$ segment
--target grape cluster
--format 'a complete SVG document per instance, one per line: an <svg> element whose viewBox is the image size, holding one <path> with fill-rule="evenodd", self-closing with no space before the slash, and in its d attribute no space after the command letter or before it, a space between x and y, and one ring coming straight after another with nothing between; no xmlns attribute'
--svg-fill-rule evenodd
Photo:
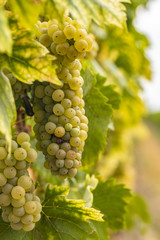
<svg viewBox="0 0 160 240"><path fill-rule="evenodd" d="M28 134L22 131L17 137L17 141L12 140L11 145L11 154L8 153L8 148L6 142L2 137L0 140L0 205L2 209L2 218L5 222L9 222L12 229L17 230L23 229L25 231L31 231L34 227L36 222L40 220L41 214L40 214L42 207L40 201L38 197L33 194L35 187L28 173L27 169L30 164L35 161L37 157L37 153L34 149L30 147L30 138Z"/></svg>
<svg viewBox="0 0 160 240"><path fill-rule="evenodd" d="M6 69L3 69L4 74L7 76L10 81L10 82L12 89L15 101L18 102L18 101L21 97L21 95L25 92L31 91L30 90L30 86L32 85L26 84L20 81L16 78L14 76L9 70L5 68Z"/></svg>
<svg viewBox="0 0 160 240"><path fill-rule="evenodd" d="M77 172L77 168L81 166L81 158L85 141L87 137L88 127L88 120L85 114L82 85L83 86L84 81L80 74L80 71L82 67L80 61L85 56L87 52L91 51L93 45L93 41L86 31L79 23L79 22L68 17L65 17L63 25L58 24L57 20L54 20L47 22L38 23L39 31L39 42L48 48L52 54L56 56L57 72L57 77L61 80L62 86L57 86L51 83L43 83L37 82L35 86L34 95L34 105L33 103L34 116L36 124L34 127L35 134L38 141L37 145L37 149L43 151L46 158L44 165L47 169L51 169L51 173L54 175L59 175L65 177L71 177L75 176Z"/></svg>

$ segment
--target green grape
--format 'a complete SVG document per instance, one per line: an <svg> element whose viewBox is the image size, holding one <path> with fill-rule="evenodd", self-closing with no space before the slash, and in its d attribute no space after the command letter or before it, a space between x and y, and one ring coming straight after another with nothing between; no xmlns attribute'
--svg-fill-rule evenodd
<svg viewBox="0 0 160 240"><path fill-rule="evenodd" d="M1 170L5 169L7 165L5 163L3 160L0 160L0 170Z"/></svg>
<svg viewBox="0 0 160 240"><path fill-rule="evenodd" d="M87 124L83 123L80 123L80 129L85 131L88 132L88 128Z"/></svg>
<svg viewBox="0 0 160 240"><path fill-rule="evenodd" d="M45 149L46 148L47 148L50 143L51 145L51 140L42 140L41 143L41 147Z"/></svg>
<svg viewBox="0 0 160 240"><path fill-rule="evenodd" d="M74 117L70 119L70 123L71 123L73 127L75 127L79 126L80 122L80 119L76 116L74 116Z"/></svg>
<svg viewBox="0 0 160 240"><path fill-rule="evenodd" d="M57 45L56 48L56 52L60 55L66 55L67 51L69 47L69 45L66 41L66 43L62 43Z"/></svg>
<svg viewBox="0 0 160 240"><path fill-rule="evenodd" d="M56 32L58 29L58 25L54 24L52 24L52 25L48 27L48 34L51 38L53 36L54 32Z"/></svg>
<svg viewBox="0 0 160 240"><path fill-rule="evenodd" d="M80 161L82 156L83 155L79 152L77 153L76 154L76 158Z"/></svg>
<svg viewBox="0 0 160 240"><path fill-rule="evenodd" d="M74 107L79 105L80 103L80 98L77 96L75 96L71 99L72 103L72 104Z"/></svg>
<svg viewBox="0 0 160 240"><path fill-rule="evenodd" d="M55 155L56 155L56 154L59 149L59 148L58 144L54 143L52 143L48 146L47 151L49 155Z"/></svg>
<svg viewBox="0 0 160 240"><path fill-rule="evenodd" d="M39 32L42 34L46 34L48 31L49 30L45 27L41 27L40 29L39 27Z"/></svg>
<svg viewBox="0 0 160 240"><path fill-rule="evenodd" d="M3 170L5 171L3 172L6 178L11 179L15 177L17 172L15 168L13 167L7 167Z"/></svg>
<svg viewBox="0 0 160 240"><path fill-rule="evenodd" d="M79 108L83 108L85 104L83 99L80 99Z"/></svg>
<svg viewBox="0 0 160 240"><path fill-rule="evenodd" d="M22 132L18 134L17 138L17 142L20 146L23 142L29 142L30 141L30 137L27 133L23 132Z"/></svg>
<svg viewBox="0 0 160 240"><path fill-rule="evenodd" d="M64 159L66 157L66 153L63 149L59 149L56 154L56 158L59 159Z"/></svg>
<svg viewBox="0 0 160 240"><path fill-rule="evenodd" d="M59 117L59 123L63 125L67 124L69 121L69 119L65 116L63 115Z"/></svg>
<svg viewBox="0 0 160 240"><path fill-rule="evenodd" d="M76 159L74 159L73 162L73 168L78 168L79 167L79 163L81 163Z"/></svg>
<svg viewBox="0 0 160 240"><path fill-rule="evenodd" d="M55 136L58 137L63 137L65 133L65 129L62 127L57 127L54 132Z"/></svg>
<svg viewBox="0 0 160 240"><path fill-rule="evenodd" d="M15 165L16 163L16 159L11 156L9 158L9 154L5 159L4 162L7 166L11 166L10 167Z"/></svg>
<svg viewBox="0 0 160 240"><path fill-rule="evenodd" d="M8 183L10 183L10 184L15 186L17 182L18 178L17 176L11 179L8 179Z"/></svg>
<svg viewBox="0 0 160 240"><path fill-rule="evenodd" d="M66 156L67 160L68 159L74 160L76 157L76 152L72 150L68 150L70 151L67 151Z"/></svg>
<svg viewBox="0 0 160 240"><path fill-rule="evenodd" d="M2 173L0 173L0 187L4 186L7 182L7 180L6 176Z"/></svg>
<svg viewBox="0 0 160 240"><path fill-rule="evenodd" d="M51 114L53 109L54 104L52 103L50 104L46 104L45 106L45 110L46 112Z"/></svg>
<svg viewBox="0 0 160 240"><path fill-rule="evenodd" d="M67 159L65 159L65 166L67 169L72 168L73 164L73 160Z"/></svg>
<svg viewBox="0 0 160 240"><path fill-rule="evenodd" d="M16 223L20 222L20 217L14 215L13 212L10 212L9 216L8 217L9 221L12 223Z"/></svg>
<svg viewBox="0 0 160 240"><path fill-rule="evenodd" d="M58 117L55 115L53 114L49 116L48 121L52 122L56 124L58 124Z"/></svg>
<svg viewBox="0 0 160 240"><path fill-rule="evenodd" d="M67 123L66 125L65 123L65 130L67 131L71 131L72 129L72 124L71 123Z"/></svg>
<svg viewBox="0 0 160 240"><path fill-rule="evenodd" d="M39 98L43 98L45 96L45 92L44 91L45 87L41 85L39 85L35 88L35 92L34 92L36 97Z"/></svg>
<svg viewBox="0 0 160 240"><path fill-rule="evenodd" d="M34 223L38 222L41 218L41 214L40 213L36 215L35 214L33 221Z"/></svg>
<svg viewBox="0 0 160 240"><path fill-rule="evenodd" d="M54 42L53 41L50 47L51 52L55 55L57 55L56 46L58 45Z"/></svg>
<svg viewBox="0 0 160 240"><path fill-rule="evenodd" d="M11 198L10 194L6 194L2 193L0 195L0 205L1 207L5 207L9 206L11 202Z"/></svg>
<svg viewBox="0 0 160 240"><path fill-rule="evenodd" d="M64 91L65 95L66 98L71 99L75 96L75 92L71 90L68 89Z"/></svg>
<svg viewBox="0 0 160 240"><path fill-rule="evenodd" d="M64 136L62 138L63 140L68 141L70 138L70 133L68 132L66 132Z"/></svg>
<svg viewBox="0 0 160 240"><path fill-rule="evenodd" d="M3 212L2 211L2 215L1 215L4 222L9 222L8 215Z"/></svg>
<svg viewBox="0 0 160 240"><path fill-rule="evenodd" d="M77 57L78 59L79 53L75 48L73 45L69 47L67 53L67 57L72 61L76 59Z"/></svg>
<svg viewBox="0 0 160 240"><path fill-rule="evenodd" d="M34 201L34 202L36 205L36 209L33 214L35 216L39 214L40 214L40 213L42 210L42 206L40 202L38 201Z"/></svg>
<svg viewBox="0 0 160 240"><path fill-rule="evenodd" d="M81 139L78 137L71 137L70 140L70 144L74 147L79 147L81 144Z"/></svg>
<svg viewBox="0 0 160 240"><path fill-rule="evenodd" d="M84 141L87 139L87 132L83 130L80 130L80 133L79 138Z"/></svg>
<svg viewBox="0 0 160 240"><path fill-rule="evenodd" d="M83 39L88 43L88 46L87 50L88 52L91 51L91 50L93 46L93 41L91 37L87 36Z"/></svg>
<svg viewBox="0 0 160 240"><path fill-rule="evenodd" d="M76 40L83 39L86 35L87 37L87 33L86 30L81 28L82 29L78 29L76 33L76 35L74 39Z"/></svg>
<svg viewBox="0 0 160 240"><path fill-rule="evenodd" d="M15 167L16 169L21 170L25 168L26 168L26 161L24 160L22 161L20 161L16 162Z"/></svg>
<svg viewBox="0 0 160 240"><path fill-rule="evenodd" d="M24 176L26 175L22 176L18 179L17 185L25 189L26 190L30 188L32 184L32 181L30 177L28 176Z"/></svg>
<svg viewBox="0 0 160 240"><path fill-rule="evenodd" d="M13 187L14 186L8 183L6 183L2 188L2 192L5 194L10 194Z"/></svg>
<svg viewBox="0 0 160 240"><path fill-rule="evenodd" d="M36 149L30 148L28 152L27 151L27 156L25 160L30 163L35 161L37 158L37 152L34 150Z"/></svg>
<svg viewBox="0 0 160 240"><path fill-rule="evenodd" d="M27 151L30 149L31 144L29 142L25 141L21 144L21 147Z"/></svg>
<svg viewBox="0 0 160 240"><path fill-rule="evenodd" d="M74 38L75 34L76 36L76 28L72 25L68 24L70 25L67 25L64 29L64 33L67 39L71 39Z"/></svg>
<svg viewBox="0 0 160 240"><path fill-rule="evenodd" d="M48 96L44 96L42 100L44 104L49 104L53 103L53 102L52 98Z"/></svg>
<svg viewBox="0 0 160 240"><path fill-rule="evenodd" d="M45 130L45 125L41 125L39 128L39 132L38 130L39 134L42 134Z"/></svg>
<svg viewBox="0 0 160 240"><path fill-rule="evenodd" d="M34 201L40 202L40 198L38 196L34 195L33 198Z"/></svg>
<svg viewBox="0 0 160 240"><path fill-rule="evenodd" d="M23 223L19 222L17 223L12 223L10 224L12 229L15 230L21 230L23 225L21 224Z"/></svg>
<svg viewBox="0 0 160 240"><path fill-rule="evenodd" d="M17 160L21 161L25 159L27 157L27 153L25 149L21 148L17 148L14 152L14 156Z"/></svg>
<svg viewBox="0 0 160 240"><path fill-rule="evenodd" d="M11 194L13 198L17 200L22 199L25 195L25 191L23 187L19 186L16 186L12 188Z"/></svg>
<svg viewBox="0 0 160 240"><path fill-rule="evenodd" d="M70 132L72 137L78 137L80 134L80 129L78 128L72 128L72 130Z"/></svg>
<svg viewBox="0 0 160 240"><path fill-rule="evenodd" d="M68 170L68 176L70 177L74 177L77 173L77 169L76 168L72 168Z"/></svg>
<svg viewBox="0 0 160 240"><path fill-rule="evenodd" d="M78 96L80 98L84 97L83 96L83 89L81 88L75 91L76 96Z"/></svg>
<svg viewBox="0 0 160 240"><path fill-rule="evenodd" d="M7 154L7 152L5 148L4 147L0 147L0 160L2 160L6 158Z"/></svg>
<svg viewBox="0 0 160 240"><path fill-rule="evenodd" d="M81 119L81 123L89 124L88 123L88 118L85 116L81 116L80 121Z"/></svg>
<svg viewBox="0 0 160 240"><path fill-rule="evenodd" d="M56 43L64 43L66 40L66 38L63 32L64 31L59 30L53 33L53 41Z"/></svg>
<svg viewBox="0 0 160 240"><path fill-rule="evenodd" d="M24 206L17 208L13 208L13 214L18 217L21 217L25 215L25 211Z"/></svg>
<svg viewBox="0 0 160 240"><path fill-rule="evenodd" d="M43 121L45 117L45 112L41 110L39 110L35 112L34 116L35 122L39 123Z"/></svg>
<svg viewBox="0 0 160 240"><path fill-rule="evenodd" d="M23 175L28 175L28 171L25 169L21 169L23 170L17 170L17 176L18 178L22 176Z"/></svg>
<svg viewBox="0 0 160 240"><path fill-rule="evenodd" d="M59 168L63 168L64 166L64 160L63 159L60 159L56 160L56 166Z"/></svg>
<svg viewBox="0 0 160 240"><path fill-rule="evenodd" d="M68 169L64 167L59 169L59 174L63 176L67 174L68 173Z"/></svg>
<svg viewBox="0 0 160 240"><path fill-rule="evenodd" d="M76 115L79 119L82 115L82 112L80 110L76 110Z"/></svg>
<svg viewBox="0 0 160 240"><path fill-rule="evenodd" d="M16 199L12 198L11 203L13 207L17 208L22 207L25 203L25 198L24 197L20 199Z"/></svg>
<svg viewBox="0 0 160 240"><path fill-rule="evenodd" d="M87 41L83 40L85 39L80 39L76 41L75 41L74 45L75 47L78 52L84 52L88 49L88 45Z"/></svg>
<svg viewBox="0 0 160 240"><path fill-rule="evenodd" d="M80 75L80 71L78 70L71 70L70 72L73 78L74 77L79 77Z"/></svg>
<svg viewBox="0 0 160 240"><path fill-rule="evenodd" d="M64 115L68 118L73 118L76 114L75 110L72 108L67 108L64 113Z"/></svg>
<svg viewBox="0 0 160 240"><path fill-rule="evenodd" d="M83 83L84 83L83 78L79 77L76 77L72 78L72 79L69 83L70 88L74 90L77 90L82 87Z"/></svg>
<svg viewBox="0 0 160 240"><path fill-rule="evenodd" d="M33 214L36 210L37 206L35 202L36 201L29 201L27 202L26 202L24 206L25 210L26 213L29 214Z"/></svg>
<svg viewBox="0 0 160 240"><path fill-rule="evenodd" d="M26 203L28 201L32 201L33 199L33 194L31 193L26 193L25 196Z"/></svg>
<svg viewBox="0 0 160 240"><path fill-rule="evenodd" d="M9 214L12 210L13 209L11 205L4 207L2 207L2 211L7 215L9 215Z"/></svg>
<svg viewBox="0 0 160 240"><path fill-rule="evenodd" d="M15 93L20 93L22 90L22 83L18 81L12 86Z"/></svg>
<svg viewBox="0 0 160 240"><path fill-rule="evenodd" d="M8 73L7 76L9 79L12 86L17 82L17 80L13 75L12 73Z"/></svg>
<svg viewBox="0 0 160 240"><path fill-rule="evenodd" d="M33 223L28 224L24 224L22 227L24 231L29 231L33 230L34 226L35 228L35 223L31 222Z"/></svg>
<svg viewBox="0 0 160 240"><path fill-rule="evenodd" d="M55 125L53 122L49 122L45 124L45 129L47 133L52 134L53 134L56 127L56 123Z"/></svg>
<svg viewBox="0 0 160 240"><path fill-rule="evenodd" d="M39 39L39 42L45 46L45 47L49 47L52 42L52 41L51 37L47 34L42 34Z"/></svg>
<svg viewBox="0 0 160 240"><path fill-rule="evenodd" d="M47 85L44 89L45 96L46 95L48 96L51 97L53 92L53 88L49 85Z"/></svg>
<svg viewBox="0 0 160 240"><path fill-rule="evenodd" d="M24 224L29 224L33 222L33 216L30 214L25 214L25 215L21 217L21 222Z"/></svg>
<svg viewBox="0 0 160 240"><path fill-rule="evenodd" d="M61 101L61 105L66 109L71 107L72 105L72 103L70 99L65 98Z"/></svg>
<svg viewBox="0 0 160 240"><path fill-rule="evenodd" d="M43 140L50 140L51 138L51 134L48 133L45 131L40 134L40 139Z"/></svg>
<svg viewBox="0 0 160 240"><path fill-rule="evenodd" d="M66 152L70 150L71 148L70 144L68 143L62 143L61 148L62 149Z"/></svg>
<svg viewBox="0 0 160 240"><path fill-rule="evenodd" d="M64 92L60 89L58 89L54 91L52 95L52 99L57 102L63 101L62 100L64 97Z"/></svg>
<svg viewBox="0 0 160 240"><path fill-rule="evenodd" d="M64 109L62 105L57 103L57 104L54 105L53 109L53 113L58 116L60 116L64 114Z"/></svg>
<svg viewBox="0 0 160 240"><path fill-rule="evenodd" d="M55 171L59 168L57 168L55 160L52 160L49 164L50 169L54 171Z"/></svg>

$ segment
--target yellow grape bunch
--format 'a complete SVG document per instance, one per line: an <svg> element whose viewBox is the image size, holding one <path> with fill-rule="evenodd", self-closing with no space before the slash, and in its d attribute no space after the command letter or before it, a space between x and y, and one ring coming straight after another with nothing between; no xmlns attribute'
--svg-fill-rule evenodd
<svg viewBox="0 0 160 240"><path fill-rule="evenodd" d="M37 157L37 152L31 147L30 142L30 138L28 134L24 132L22 132L17 136L16 140L12 140L11 145L11 155L8 151L8 147L4 138L0 138L0 205L2 209L2 218L4 222L10 223L11 228L15 230L19 230L30 231L34 228L36 222L40 221L42 207L39 198L33 193L35 189L34 183L32 181L27 170L31 163L35 161Z"/></svg>
<svg viewBox="0 0 160 240"><path fill-rule="evenodd" d="M82 88L84 81L80 73L82 66L80 61L85 57L87 53L91 52L94 45L94 40L91 34L88 34L78 21L65 16L62 25L56 19L48 22L38 22L37 26L38 30L38 41L49 49L50 53L57 57L55 61L57 65L56 73L62 84L61 87L51 83L42 82L44 83L37 82L35 85L33 104L34 118L36 123L34 127L35 135L38 141L36 146L38 150L43 151L46 160L44 166L48 169L50 169L52 174L60 176L63 178L68 177L75 177L77 170L81 165L81 158L86 138L87 140L88 124L88 120L85 114L83 95L83 90Z"/></svg>

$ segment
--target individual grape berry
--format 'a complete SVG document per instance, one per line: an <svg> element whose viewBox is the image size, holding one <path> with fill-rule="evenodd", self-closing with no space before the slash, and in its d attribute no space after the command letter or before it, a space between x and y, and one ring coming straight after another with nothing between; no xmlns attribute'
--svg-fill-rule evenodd
<svg viewBox="0 0 160 240"><path fill-rule="evenodd" d="M26 190L30 188L32 184L32 181L30 177L28 176L22 175L24 176L22 176L19 178L17 183L18 185L19 186L25 189Z"/></svg>
<svg viewBox="0 0 160 240"><path fill-rule="evenodd" d="M39 42L45 46L45 47L49 47L52 42L52 41L51 37L47 34L42 34L39 39Z"/></svg>
<svg viewBox="0 0 160 240"><path fill-rule="evenodd" d="M2 173L0 173L0 187L4 186L7 182L7 180L6 176Z"/></svg>
<svg viewBox="0 0 160 240"><path fill-rule="evenodd" d="M37 157L37 152L32 148L30 148L27 152L27 156L25 160L30 163L35 161Z"/></svg>
<svg viewBox="0 0 160 240"><path fill-rule="evenodd" d="M63 137L65 133L65 129L62 127L57 127L54 132L55 136L58 137Z"/></svg>
<svg viewBox="0 0 160 240"><path fill-rule="evenodd" d="M6 158L7 154L7 152L5 148L4 147L0 147L0 160L2 160Z"/></svg>
<svg viewBox="0 0 160 240"><path fill-rule="evenodd" d="M75 36L76 32L76 28L74 26L69 24L70 25L67 25L64 29L64 33L67 39L71 39Z"/></svg>
<svg viewBox="0 0 160 240"><path fill-rule="evenodd" d="M14 152L14 156L17 160L21 161L25 159L27 157L27 153L25 149L21 148L17 148Z"/></svg>
<svg viewBox="0 0 160 240"><path fill-rule="evenodd" d="M12 188L11 194L14 199L18 200L24 197L25 196L25 192L24 188L23 188L20 186L16 186Z"/></svg>
<svg viewBox="0 0 160 240"><path fill-rule="evenodd" d="M17 142L20 146L23 142L29 142L30 141L30 137L27 133L23 132L22 132L18 134L17 138Z"/></svg>
<svg viewBox="0 0 160 240"><path fill-rule="evenodd" d="M52 99L57 102L60 102L64 97L64 92L60 89L58 89L54 91L52 95Z"/></svg>
<svg viewBox="0 0 160 240"><path fill-rule="evenodd" d="M37 206L35 202L33 201L29 201L25 203L24 208L26 213L29 214L33 214L36 210Z"/></svg>
<svg viewBox="0 0 160 240"><path fill-rule="evenodd" d="M56 116L60 116L64 114L64 109L62 105L57 103L58 104L55 104L53 108L53 112Z"/></svg>

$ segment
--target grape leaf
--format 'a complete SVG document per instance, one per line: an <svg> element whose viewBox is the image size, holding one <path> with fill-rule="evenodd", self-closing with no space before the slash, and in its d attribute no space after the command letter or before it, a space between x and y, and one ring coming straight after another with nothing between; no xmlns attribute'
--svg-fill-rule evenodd
<svg viewBox="0 0 160 240"><path fill-rule="evenodd" d="M14 100L10 83L7 77L0 71L0 120L1 118L0 127L0 132L5 135L6 139L8 142L10 144L12 136L11 135L11 128L10 124L16 119L16 109Z"/></svg>
<svg viewBox="0 0 160 240"><path fill-rule="evenodd" d="M38 1L33 1L27 0L23 1L19 0L10 0L8 1L10 8L11 6L11 10L19 16L21 24L25 26L26 27L30 27L28 28L32 29L34 28L34 24L38 21L38 17L41 9L40 8L40 4L38 4Z"/></svg>
<svg viewBox="0 0 160 240"><path fill-rule="evenodd" d="M61 84L57 77L55 73L55 65L52 65L52 61L54 57L48 54L47 55L48 51L46 48L36 41L30 38L29 34L26 32L20 32L14 42L13 47L13 51L11 57L6 54L1 54L0 57L0 68L6 67L10 69L14 76L19 80L27 83L31 83L35 80L52 82L56 84Z"/></svg>
<svg viewBox="0 0 160 240"><path fill-rule="evenodd" d="M104 219L107 223L109 228L113 229L114 230L122 229L124 227L125 223L125 218L127 203L127 199L132 196L131 195L130 190L126 188L125 188L123 184L116 184L114 179L109 179L105 182L100 182L97 187L93 192L93 207L94 207L102 211L104 215Z"/></svg>
<svg viewBox="0 0 160 240"><path fill-rule="evenodd" d="M95 230L87 219L91 219L95 221L102 221L102 215L99 211L92 208L84 208L85 202L81 200L70 200L66 199L66 195L69 189L66 187L59 187L55 186L52 188L48 187L46 191L46 195L43 203L42 216L40 221L36 225L35 229L30 232L24 232L23 230L19 231L15 231L10 228L9 224L3 222L0 217L0 239L6 240L10 239L15 240L19 239L22 240L38 240L36 239L43 240L49 239L60 240L84 240L82 239L91 240L98 240Z"/></svg>
<svg viewBox="0 0 160 240"><path fill-rule="evenodd" d="M7 19L5 15L4 9L1 6L0 9L0 52L7 52L9 54L11 53L12 47L12 40L10 31L8 26Z"/></svg>
<svg viewBox="0 0 160 240"><path fill-rule="evenodd" d="M85 84L84 85L84 96L85 104L86 116L88 117L89 121L89 128L88 137L86 141L83 155L83 159L85 163L90 162L97 160L99 153L105 148L106 144L107 132L109 123L111 119L112 113L112 109L111 105L107 103L108 99L107 97L103 95L99 88L95 87L96 81L96 77L91 73L89 69L86 69L85 72L81 72L84 79Z"/></svg>
<svg viewBox="0 0 160 240"><path fill-rule="evenodd" d="M53 17L54 13L56 13L56 17L62 16L63 12L67 9L69 9L69 11L73 17L74 18L78 19L84 23L82 24L89 26L89 25L92 19L93 20L98 24L102 26L104 26L104 24L114 24L120 27L126 26L125 25L126 19L125 6L121 3L124 2L131 2L128 0L116 0L112 1L108 0L86 0L88 1L82 0L65 0L61 1L55 0L48 0L44 2L44 11L46 15L48 12L48 15Z"/></svg>

